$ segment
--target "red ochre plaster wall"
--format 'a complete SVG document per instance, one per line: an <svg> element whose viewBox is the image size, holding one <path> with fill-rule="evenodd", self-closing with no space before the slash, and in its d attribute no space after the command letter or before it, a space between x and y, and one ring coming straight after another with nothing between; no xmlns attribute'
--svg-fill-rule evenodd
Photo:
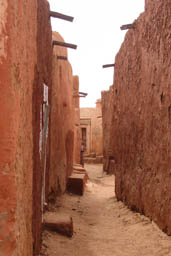
<svg viewBox="0 0 171 256"><path fill-rule="evenodd" d="M28 1L24 0L8 1L10 0L0 0L0 83L0 166L0 256L16 256L21 255L25 256L32 255L32 197L33 151L32 107L32 96L34 80L34 71L36 60L37 6L37 2L32 0Z"/></svg>
<svg viewBox="0 0 171 256"><path fill-rule="evenodd" d="M145 12L137 19L135 29L130 29L127 34L115 61L114 95L113 130L111 136L113 144L114 154L116 158L116 195L118 199L123 201L132 209L143 213L155 221L161 229L171 235L171 185L171 102L171 18L171 4L170 0L159 0L155 1L149 0L146 3Z"/></svg>
<svg viewBox="0 0 171 256"><path fill-rule="evenodd" d="M53 64L52 85L52 89L51 100L52 104L51 111L51 128L50 132L51 140L50 174L49 185L49 190L50 198L53 198L53 195L60 193L64 193L66 186L67 178L72 172L73 163L74 137L74 113L73 90L73 81L72 68L70 64L67 60L63 60L57 59L57 56L67 56L67 49L63 47L55 46L53 48ZM62 37L56 32L54 32L53 35L54 40L64 41Z"/></svg>
<svg viewBox="0 0 171 256"><path fill-rule="evenodd" d="M46 83L50 88L51 84L52 50L52 41L49 13L49 6L46 0L33 1L19 0L14 1L0 0L0 16L1 20L0 25L0 88L1 92L0 97L0 188L0 256L29 256L33 254L33 247L35 254L38 254L41 240L41 223L42 219L41 212L41 189L42 165L39 152L40 118L40 109L43 99L43 93L42 82ZM47 157L47 171L49 162Z"/></svg>

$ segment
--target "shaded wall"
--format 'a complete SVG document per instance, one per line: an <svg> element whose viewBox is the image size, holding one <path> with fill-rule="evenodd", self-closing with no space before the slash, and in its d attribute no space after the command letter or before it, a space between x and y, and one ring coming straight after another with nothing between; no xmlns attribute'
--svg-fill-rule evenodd
<svg viewBox="0 0 171 256"><path fill-rule="evenodd" d="M113 127L114 123L112 121L112 117L114 109L113 110L114 101L113 103L114 95L114 87L115 86L111 85L108 91L102 91L101 96L102 94L102 117L103 137L103 170L109 174L114 173L115 165L115 160L113 148L112 144L111 135L113 132Z"/></svg>
<svg viewBox="0 0 171 256"><path fill-rule="evenodd" d="M73 159L74 135L74 115L73 92L73 82L72 67L68 61L64 60L57 59L57 56L67 56L67 51L65 47L54 46L53 51L53 73L52 77L53 81L52 88L52 96L51 100L52 104L51 111L51 128L50 132L51 140L51 148L50 169L49 192L52 196L57 193L63 193L66 188L67 177L72 173ZM57 32L53 33L53 38L59 41L63 41L63 39Z"/></svg>
<svg viewBox="0 0 171 256"><path fill-rule="evenodd" d="M74 128L74 163L80 164L80 151L81 145L80 122L80 106L79 89L79 78L78 76L74 76L73 79L73 84L74 92L73 90L74 102L74 107L75 111L74 116L75 125Z"/></svg>
<svg viewBox="0 0 171 256"><path fill-rule="evenodd" d="M114 151L117 163L116 170L116 194L118 199L124 201L128 206L141 212L153 219L159 226L163 230L171 235L171 203L171 186L170 188L171 178L170 172L171 168L171 132L171 62L171 2L168 0L160 0L156 1L148 0L146 3L146 11L139 18L136 22L136 28L129 31L126 35L125 40L116 58L115 65L115 77L114 82L115 86L114 107L114 129L112 134Z"/></svg>
<svg viewBox="0 0 171 256"><path fill-rule="evenodd" d="M45 142L45 137L43 136L45 127L45 108L47 104L51 105L50 94L51 96L52 72L52 32L50 19L49 14L49 3L45 0L38 0L37 5L37 63L35 67L35 79L33 93L33 136L34 146L33 157L34 161L33 172L33 241L34 253L37 254L40 248L41 235L42 213L45 201L47 202L48 189L49 175L49 169L50 153L49 126L48 124L47 133L48 135ZM48 93L45 100L44 93L44 85L48 86ZM45 102L48 97L48 102L49 103Z"/></svg>
<svg viewBox="0 0 171 256"><path fill-rule="evenodd" d="M0 227L0 255L11 256L23 255L24 256L32 255L32 193L33 159L33 138L32 115L32 98L37 50L36 45L37 23L37 1L31 0L16 1L0 0L0 19L1 17L0 30L1 43L0 50L0 107L1 111L0 118Z"/></svg>

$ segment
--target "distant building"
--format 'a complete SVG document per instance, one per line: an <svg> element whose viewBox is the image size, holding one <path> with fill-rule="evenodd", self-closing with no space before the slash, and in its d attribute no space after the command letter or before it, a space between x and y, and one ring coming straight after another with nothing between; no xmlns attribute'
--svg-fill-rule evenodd
<svg viewBox="0 0 171 256"><path fill-rule="evenodd" d="M96 103L96 108L81 108L80 111L80 120L81 138L82 142L84 145L85 155L94 157L97 156L101 156L103 155L102 138L102 118L101 103L101 99L98 99Z"/></svg>

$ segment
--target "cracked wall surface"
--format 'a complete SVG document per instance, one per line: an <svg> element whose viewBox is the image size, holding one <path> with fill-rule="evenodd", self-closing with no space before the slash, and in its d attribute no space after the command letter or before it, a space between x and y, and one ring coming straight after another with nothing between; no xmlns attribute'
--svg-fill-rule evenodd
<svg viewBox="0 0 171 256"><path fill-rule="evenodd" d="M145 10L136 21L136 25L135 29L130 29L127 33L125 39L115 60L115 64L113 116L113 129L111 136L113 145L114 155L116 159L116 195L118 199L123 201L132 209L143 213L155 221L163 231L171 235L171 189L170 185L171 181L171 54L171 0L156 0L158 1L147 0Z"/></svg>

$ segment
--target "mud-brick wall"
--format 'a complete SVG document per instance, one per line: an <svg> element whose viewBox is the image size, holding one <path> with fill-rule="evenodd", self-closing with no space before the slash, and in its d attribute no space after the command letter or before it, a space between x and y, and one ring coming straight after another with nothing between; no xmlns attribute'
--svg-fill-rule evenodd
<svg viewBox="0 0 171 256"><path fill-rule="evenodd" d="M42 221L41 212L42 163L41 163L39 150L40 126L40 111L43 101L43 91L42 82L44 82L50 87L50 74L52 63L52 55L51 32L49 13L49 7L46 0L36 1L15 1L15 2L0 0L0 14L1 18L0 31L1 44L0 49L0 88L1 92L0 99L0 106L1 110L0 119L0 220L0 255L27 256L33 254L34 247L34 253L38 253L40 243L41 221Z"/></svg>
<svg viewBox="0 0 171 256"><path fill-rule="evenodd" d="M73 79L73 87L74 107L75 108L74 119L75 124L74 129L74 163L80 164L80 154L81 142L80 125L80 106L79 89L79 78L78 76L74 76Z"/></svg>
<svg viewBox="0 0 171 256"><path fill-rule="evenodd" d="M73 90L73 81L72 68L69 62L66 60L57 59L57 56L63 56L67 57L67 49L63 47L54 46L53 51L53 64L52 87L51 104L52 102L51 111L51 127L50 131L51 141L51 148L50 169L50 173L49 188L50 200L57 193L63 193L66 188L67 177L72 173L73 159L74 135L74 113ZM63 39L57 32L53 32L53 40L63 41Z"/></svg>
<svg viewBox="0 0 171 256"><path fill-rule="evenodd" d="M37 50L36 45L37 23L37 1L33 0L28 1L26 0L20 1L0 0L0 92L0 256L25 256L32 255L32 190L33 168L33 138L32 115L32 97Z"/></svg>
<svg viewBox="0 0 171 256"><path fill-rule="evenodd" d="M102 94L102 119L103 139L103 170L108 173L114 173L114 154L112 144L111 136L113 123L112 120L114 108L113 110L114 88L114 87L115 86L111 85L108 91L102 91L101 96Z"/></svg>
<svg viewBox="0 0 171 256"><path fill-rule="evenodd" d="M148 0L146 4L145 12L137 19L135 29L129 30L126 35L125 40L116 58L115 65L115 75L114 84L115 88L114 105L115 110L113 114L114 129L111 138L113 138L113 147L115 152L117 164L116 169L116 194L118 199L124 201L128 206L141 212L153 219L159 226L159 227L170 235L171 233L171 139L171 39L171 0L160 0L156 1Z"/></svg>
<svg viewBox="0 0 171 256"><path fill-rule="evenodd" d="M50 150L49 129L47 133L48 134L46 146L46 157L44 153L45 151L43 147L44 143L43 133L45 118L43 111L45 107L45 100L43 95L44 93L44 83L48 88L48 103L51 109L51 99L50 101L52 78L52 32L50 18L49 5L48 1L44 0L37 0L37 39L36 43L37 49L37 62L35 68L35 76L33 92L33 103L32 107L33 117L33 159L34 163L33 168L33 230L33 240L34 254L37 255L39 251L40 247L41 237L42 213L42 195L46 194L45 195L45 201L47 202L49 175ZM45 174L45 183L42 178Z"/></svg>

